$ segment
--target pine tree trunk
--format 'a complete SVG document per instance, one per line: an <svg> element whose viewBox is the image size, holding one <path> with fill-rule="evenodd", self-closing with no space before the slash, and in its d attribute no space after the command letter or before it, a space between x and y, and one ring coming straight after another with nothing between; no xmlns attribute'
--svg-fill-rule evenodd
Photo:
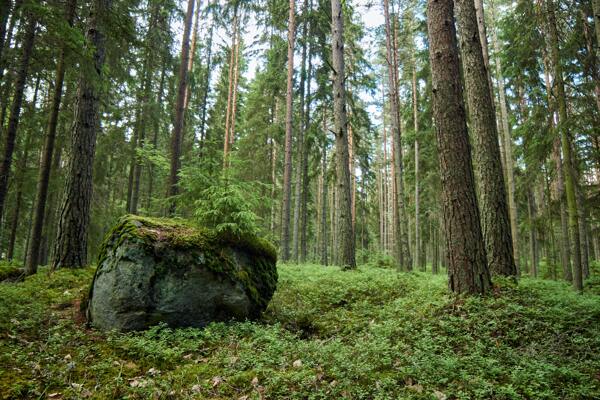
<svg viewBox="0 0 600 400"><path fill-rule="evenodd" d="M150 213L152 202L152 198L154 187L154 166L150 163L148 174L148 189L146 207L149 213ZM166 60L163 60L163 64L161 70L160 80L156 103L162 110L162 104L161 106L164 91L166 68L167 70L167 64ZM160 128L160 118L163 112L157 111L157 115L154 116L153 121L153 134L152 143L153 149L156 149L158 144L158 136Z"/></svg>
<svg viewBox="0 0 600 400"><path fill-rule="evenodd" d="M352 225L352 212L349 161L348 126L346 108L345 77L344 46L344 33L342 8L340 0L332 0L332 54L334 79L333 87L334 114L336 157L336 179L337 193L339 197L338 220L337 232L339 249L339 264L346 269L352 269L356 268L355 255L355 237Z"/></svg>
<svg viewBox="0 0 600 400"><path fill-rule="evenodd" d="M419 233L420 231L420 205L419 182L419 132L418 109L418 96L417 77L416 60L413 56L412 63L412 91L413 109L414 131L415 136L414 151L415 175L415 192L414 196L415 200L415 233L414 244L415 254L420 254L420 246L421 246Z"/></svg>
<svg viewBox="0 0 600 400"><path fill-rule="evenodd" d="M206 132L206 121L208 105L208 98L210 90L210 86L212 67L212 49L213 41L214 19L211 22L208 35L208 40L206 45L207 49L206 72L205 78L203 86L203 92L202 107L200 123L200 149L202 149L204 145ZM199 153L201 154L201 150Z"/></svg>
<svg viewBox="0 0 600 400"><path fill-rule="evenodd" d="M15 144L26 83L28 75L30 61L33 50L37 23L33 15L30 11L25 17L24 37L21 46L22 52L17 71L13 99L12 105L5 138L3 159L0 165L0 221L3 217L3 213L8 187Z"/></svg>
<svg viewBox="0 0 600 400"><path fill-rule="evenodd" d="M479 211L476 198L474 178L471 161L471 154L462 93L458 52L454 25L453 0L428 0L427 11L428 18L427 22L430 44L429 48L433 89L433 109L438 147L438 155L442 189L441 193L448 262L449 286L454 293L476 293L483 294L491 291L491 283L480 224Z"/></svg>
<svg viewBox="0 0 600 400"><path fill-rule="evenodd" d="M321 227L320 264L326 266L328 265L328 242L327 219L328 184L327 179L327 156L326 143L324 140L322 154L322 181L321 222L320 220ZM325 125L325 131L327 134L327 129Z"/></svg>
<svg viewBox="0 0 600 400"><path fill-rule="evenodd" d="M390 102L391 102L392 127L394 167L394 188L395 208L394 212L397 220L394 226L396 241L396 255L399 267L408 270L412 270L412 260L410 255L408 238L406 234L407 222L404 201L403 176L401 136L400 115L398 89L398 85L396 52L392 45L393 37L392 27L390 23L389 6L388 0L384 0L384 10L386 33L386 52L388 71L388 82Z"/></svg>
<svg viewBox="0 0 600 400"><path fill-rule="evenodd" d="M283 192L282 215L281 254L281 258L282 262L287 262L290 258L290 219L291 197L292 152L293 109L293 84L294 62L295 24L295 7L294 0L290 0L289 5L288 37L287 70L286 109L284 169Z"/></svg>
<svg viewBox="0 0 600 400"><path fill-rule="evenodd" d="M528 207L529 227L529 236L530 258L532 268L531 270L533 278L538 276L539 257L538 252L538 247L536 229L535 225L536 221L536 208L535 204L534 193L530 187L527 192Z"/></svg>
<svg viewBox="0 0 600 400"><path fill-rule="evenodd" d="M306 262L308 251L308 205L310 180L309 173L309 161L308 157L309 153L309 142L305 132L302 151L302 161L300 167L302 170L302 193L301 208L300 241L300 263ZM310 124L310 116L311 98L310 85L312 77L312 59L313 49L311 44L308 51L308 65L307 80L305 96L304 126L305 131L308 131ZM312 9L312 0L311 7Z"/></svg>
<svg viewBox="0 0 600 400"><path fill-rule="evenodd" d="M508 209L509 213L513 255L513 260L518 272L519 260L518 223L517 216L516 194L514 172L514 163L512 151L512 138L508 121L508 114L504 79L501 62L499 55L501 51L497 35L496 29L492 29L492 39L496 56L495 65L496 63L496 77L498 85L502 133L502 138L505 160L504 158L507 182ZM496 22L494 5L493 1L490 1L490 8L492 15L492 20Z"/></svg>
<svg viewBox="0 0 600 400"><path fill-rule="evenodd" d="M473 0L455 0L459 35L468 107L470 115L470 125L475 143L474 150L475 167L481 211L481 225L485 243L488 265L492 273L507 276L517 276L517 271L514 261L508 210L502 168L493 100L490 96L488 71L486 69L479 38L476 14Z"/></svg>
<svg viewBox="0 0 600 400"><path fill-rule="evenodd" d="M304 124L305 120L305 94L306 74L307 42L308 38L307 31L307 18L303 18L302 30L303 34L301 57L300 94L301 125L298 130L297 141L298 149L297 153L295 177L294 212L292 231L292 259L294 263L298 263L300 250L299 246L300 238L300 232L302 199L304 146L305 139L304 135L306 127ZM308 2L304 0L304 8L306 11Z"/></svg>
<svg viewBox="0 0 600 400"><path fill-rule="evenodd" d="M56 138L58 119L62 97L65 72L66 68L65 63L65 57L66 49L64 45L61 49L56 69L53 95L52 102L46 133L39 173L33 220L31 227L29 246L27 249L25 267L26 274L30 275L36 273L39 262L40 246L45 214L52 161ZM77 0L69 0L66 6L65 17L67 22L71 27L73 25L77 4Z"/></svg>
<svg viewBox="0 0 600 400"><path fill-rule="evenodd" d="M238 22L237 15L237 5L234 9L232 42L231 44L229 57L228 88L228 94L226 112L225 130L224 134L223 169L226 169L229 164L228 158L229 154L229 143L232 108L234 72L235 54L237 47L236 41L237 39Z"/></svg>
<svg viewBox="0 0 600 400"><path fill-rule="evenodd" d="M167 196L172 197L177 195L179 191L178 184L179 178L178 176L181 165L181 152L185 111L185 98L188 82L188 62L190 50L190 37L192 22L194 11L195 0L188 0L188 4L183 36L178 78L177 97L176 101L174 125L171 140L171 162ZM171 199L168 209L168 214L172 216L176 213L176 204L174 199Z"/></svg>
<svg viewBox="0 0 600 400"><path fill-rule="evenodd" d="M101 83L103 79L102 72L105 59L105 40L102 20L109 14L112 0L95 0L89 17L86 38L89 47L94 49L93 58L93 72L82 72L79 82L77 106L75 113L75 122L72 129L72 134L70 158L66 181L64 199L60 209L60 216L52 269L65 267L70 268L85 266L88 262L87 251L87 238L93 187L92 176L97 132L99 128Z"/></svg>
<svg viewBox="0 0 600 400"><path fill-rule="evenodd" d="M571 250L573 257L573 284L576 290L583 291L580 237L579 226L579 217L576 199L576 191L577 179L573 164L572 145L571 134L567 127L567 107L562 68L559 51L558 36L555 14L555 3L551 0L547 0L546 3L548 36L550 59L553 68L554 76L554 83L553 88L558 107L559 121L558 128L561 140L561 148L564 159L563 167L564 173L570 236L572 240L571 243Z"/></svg>

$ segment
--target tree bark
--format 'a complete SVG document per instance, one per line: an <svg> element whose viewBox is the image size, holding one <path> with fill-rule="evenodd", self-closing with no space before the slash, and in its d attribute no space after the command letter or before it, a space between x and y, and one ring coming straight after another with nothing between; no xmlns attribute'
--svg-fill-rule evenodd
<svg viewBox="0 0 600 400"><path fill-rule="evenodd" d="M303 176L304 143L305 141L304 134L306 128L304 124L305 120L305 86L307 78L306 60L307 56L307 42L308 38L307 29L307 18L303 18L302 28L303 38L302 42L301 61L300 88L300 111L301 109L300 125L297 137L297 144L298 148L296 161L295 182L294 213L292 231L292 259L294 263L298 263L300 256L300 231L301 219ZM304 0L304 10L307 10L308 1Z"/></svg>
<svg viewBox="0 0 600 400"><path fill-rule="evenodd" d="M394 185L395 202L394 204L397 220L394 225L396 240L396 244L395 251L399 267L408 270L412 270L412 261L409 249L408 238L406 233L407 223L404 199L403 174L401 138L401 126L398 90L397 64L396 55L392 42L393 34L390 22L389 8L389 4L388 0L384 0L384 11L386 34L386 55L388 70L388 82L389 94L391 106L393 147L394 155Z"/></svg>
<svg viewBox="0 0 600 400"><path fill-rule="evenodd" d="M29 245L26 255L25 270L28 275L36 273L39 262L40 246L47 200L50 175L55 144L59 113L61 104L66 66L65 65L66 46L63 45L60 52L55 75L54 89L52 99L52 103L49 117L39 173L33 220L31 227ZM73 25L77 4L77 0L69 0L66 6L65 14L65 18L70 27Z"/></svg>
<svg viewBox="0 0 600 400"><path fill-rule="evenodd" d="M555 2L551 0L546 0L547 31L550 59L554 71L553 93L557 103L560 123L557 127L561 140L561 148L564 159L563 163L570 235L572 240L571 245L571 252L573 256L573 284L575 289L579 291L583 290L580 237L579 226L579 217L576 199L576 193L577 177L573 166L572 143L571 134L568 129L567 124L567 107L562 66L559 51L558 36L555 13Z"/></svg>
<svg viewBox="0 0 600 400"><path fill-rule="evenodd" d="M507 276L516 276L517 272L513 257L513 252L509 219L499 146L494 104L490 94L488 72L485 66L477 24L476 13L473 0L455 0L461 51L468 106L473 137L475 141L474 152L476 179L479 190L479 196L481 211L481 223L489 267L492 273Z"/></svg>
<svg viewBox="0 0 600 400"><path fill-rule="evenodd" d="M22 52L16 76L14 92L10 115L6 132L3 159L0 165L0 220L2 219L6 197L16 139L20 117L24 92L28 75L30 62L33 49L37 23L32 13L28 12L25 17L25 24L24 36L22 44Z"/></svg>
<svg viewBox="0 0 600 400"><path fill-rule="evenodd" d="M72 131L70 158L66 180L64 200L60 210L60 215L52 269L81 267L87 265L88 261L87 252L87 238L93 187L92 177L97 133L99 127L100 86L103 79L102 71L105 59L104 19L108 17L113 0L95 0L89 17L86 38L88 45L93 48L93 72L82 72L79 82L75 120Z"/></svg>
<svg viewBox="0 0 600 400"><path fill-rule="evenodd" d="M188 0L188 4L183 36L178 78L177 97L176 101L174 125L171 140L171 162L167 196L172 197L177 195L179 191L178 184L179 178L178 174L181 167L181 152L185 111L185 98L188 82L188 62L190 50L190 36L195 4L196 0ZM168 214L172 216L176 213L176 203L174 199L171 199L168 209Z"/></svg>
<svg viewBox="0 0 600 400"><path fill-rule="evenodd" d="M288 49L287 58L288 62L286 98L286 114L284 168L282 215L281 254L281 262L287 262L290 258L290 219L291 197L292 150L293 111L293 84L294 62L295 24L295 5L294 0L290 0L289 5L288 38Z"/></svg>
<svg viewBox="0 0 600 400"><path fill-rule="evenodd" d="M501 50L495 27L492 31L492 39L496 56L495 65L496 63L496 78L498 82L498 86L500 109L502 133L502 137L505 159L504 158L507 182L508 209L509 213L513 255L514 263L518 272L519 262L518 223L517 218L516 191L514 173L514 163L512 151L512 138L508 121L508 113L504 80L501 62L499 55ZM492 20L496 22L494 3L490 0L490 10L492 14Z"/></svg>
<svg viewBox="0 0 600 400"><path fill-rule="evenodd" d="M487 266L475 189L475 184L471 161L471 154L462 93L458 52L454 25L453 0L428 0L427 11L428 18L427 22L430 44L429 48L433 89L433 111L438 147L438 156L442 188L441 193L448 262L449 288L456 293L484 294L491 290L491 279Z"/></svg>
<svg viewBox="0 0 600 400"><path fill-rule="evenodd" d="M332 0L332 53L334 81L333 86L335 138L336 152L336 165L337 193L339 197L338 218L338 224L337 229L339 249L339 264L346 269L352 269L356 267L355 256L355 237L352 225L350 176L348 142L348 126L346 108L345 77L344 46L344 39L343 35L344 29L342 8L340 0Z"/></svg>

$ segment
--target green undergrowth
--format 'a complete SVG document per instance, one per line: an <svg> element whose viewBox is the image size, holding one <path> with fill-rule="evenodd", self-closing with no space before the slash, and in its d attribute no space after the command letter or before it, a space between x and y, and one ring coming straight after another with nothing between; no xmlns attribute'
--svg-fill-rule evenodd
<svg viewBox="0 0 600 400"><path fill-rule="evenodd" d="M87 289L95 269L63 270L48 276L46 269L22 283L0 283L0 398L105 399L111 398L144 399L191 398L208 399L600 399L600 297L594 294L576 295L566 283L524 279L517 285L497 278L494 293L487 297L456 298L447 294L445 277L419 273L404 274L389 269L366 267L353 271L310 265L280 265L278 290L262 320L254 322L210 324L206 329L170 329L162 325L142 333L103 333L86 328L79 313L79 300Z"/></svg>

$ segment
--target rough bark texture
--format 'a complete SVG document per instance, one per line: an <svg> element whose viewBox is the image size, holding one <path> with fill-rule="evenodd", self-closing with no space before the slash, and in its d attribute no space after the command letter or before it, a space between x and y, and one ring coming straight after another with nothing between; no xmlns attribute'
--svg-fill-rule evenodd
<svg viewBox="0 0 600 400"><path fill-rule="evenodd" d="M512 150L512 138L508 121L508 113L504 80L501 61L499 58L500 50L500 44L497 37L496 29L492 29L492 39L496 56L495 64L496 66L496 78L498 82L499 101L500 105L502 140L504 151L504 158L507 182L507 191L513 254L514 262L518 270L519 258L518 225L517 217L516 192L514 173L514 164ZM495 11L493 1L490 1L492 16L492 20L495 21Z"/></svg>
<svg viewBox="0 0 600 400"><path fill-rule="evenodd" d="M286 101L286 113L284 163L283 197L282 204L282 229L280 249L281 259L284 263L290 259L290 220L291 198L292 149L293 111L293 84L294 62L295 24L295 5L294 0L290 0L289 5L288 40L288 65L287 78Z"/></svg>
<svg viewBox="0 0 600 400"><path fill-rule="evenodd" d="M74 124L72 130L70 157L66 180L65 192L60 210L60 215L52 269L64 267L71 268L84 266L88 264L87 253L87 238L93 187L92 178L97 133L99 126L100 89L102 78L102 71L105 59L105 40L103 28L103 19L107 17L113 0L95 0L89 17L86 38L88 45L94 49L92 64L92 68L82 73L79 81Z"/></svg>
<svg viewBox="0 0 600 400"><path fill-rule="evenodd" d="M454 293L487 293L491 288L491 280L487 266L476 196L474 178L471 162L471 151L468 137L459 68L458 52L454 24L452 0L428 0L427 13L430 45L429 49L432 74L433 94L433 112L435 121L442 190L441 194L448 263L449 287Z"/></svg>
<svg viewBox="0 0 600 400"><path fill-rule="evenodd" d="M594 20L595 31L596 37L596 56L599 61L600 59L600 0L592 0L592 7L594 16L593 20Z"/></svg>
<svg viewBox="0 0 600 400"><path fill-rule="evenodd" d="M27 274L35 274L39 261L40 245L45 213L50 175L55 144L58 119L62 97L65 72L65 56L66 50L64 45L61 49L56 69L54 86L54 90L52 96L52 103L46 133L38 179L38 183L34 211L33 222L31 226L30 239L26 257L25 268ZM65 19L70 26L73 25L77 4L77 0L69 0L66 6Z"/></svg>
<svg viewBox="0 0 600 400"><path fill-rule="evenodd" d="M0 165L0 220L2 220L12 162L23 99L24 91L27 79L31 57L34 45L35 34L37 22L31 13L27 13L25 17L25 28L23 41L21 45L22 52L16 73L16 79L12 105L5 138L3 159Z"/></svg>
<svg viewBox="0 0 600 400"><path fill-rule="evenodd" d="M516 276L517 272L513 257L511 233L502 168L493 100L490 96L488 72L484 61L473 0L455 0L461 51L470 121L475 143L474 152L476 178L478 187L481 212L481 225L485 242L488 265L492 273L508 276Z"/></svg>
<svg viewBox="0 0 600 400"><path fill-rule="evenodd" d="M339 202L338 215L337 237L339 249L339 263L342 267L351 269L356 267L355 256L355 237L352 225L351 205L351 196L349 160L348 127L346 108L345 75L343 25L343 14L340 0L332 0L332 51L334 82L333 83L335 139L336 151L336 167L337 193Z"/></svg>
<svg viewBox="0 0 600 400"><path fill-rule="evenodd" d="M9 14L11 10L12 2L11 0L0 0L0 60L2 60L4 45L6 37L8 18Z"/></svg>
<svg viewBox="0 0 600 400"><path fill-rule="evenodd" d="M188 4L183 36L178 79L177 95L175 111L174 126L171 139L171 158L170 171L167 196L171 197L177 195L179 191L178 186L179 177L178 176L181 165L181 152L185 111L185 96L188 83L188 62L190 50L190 37L194 10L195 0L188 0ZM168 212L169 215L174 215L176 210L175 201L171 199Z"/></svg>

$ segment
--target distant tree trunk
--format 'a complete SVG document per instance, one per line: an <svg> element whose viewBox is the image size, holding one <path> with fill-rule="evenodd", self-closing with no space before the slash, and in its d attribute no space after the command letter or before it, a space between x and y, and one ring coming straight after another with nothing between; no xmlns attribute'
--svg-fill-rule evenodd
<svg viewBox="0 0 600 400"><path fill-rule="evenodd" d="M0 77L0 82L2 82L6 68L8 64L6 55L6 51L10 46L15 25L20 16L19 10L23 0L15 0L14 4L11 11L11 0L0 0ZM4 125L4 120L5 104L3 101L2 111L2 115L0 119L0 126ZM10 13L10 21L8 19ZM7 84L7 88L11 86Z"/></svg>
<svg viewBox="0 0 600 400"><path fill-rule="evenodd" d="M302 42L301 61L300 88L300 101L301 119L297 137L297 143L298 147L296 163L295 180L294 214L292 228L292 259L294 263L299 263L300 250L299 246L300 238L301 213L302 203L303 174L304 146L305 139L304 136L306 126L304 126L305 118L305 85L307 78L306 60L307 56L307 42L308 38L307 29L307 18L304 17L302 27L303 38ZM307 10L308 1L304 0L304 10Z"/></svg>
<svg viewBox="0 0 600 400"><path fill-rule="evenodd" d="M339 262L343 268L352 269L356 267L355 256L355 246L354 231L352 226L350 177L348 143L348 126L346 110L345 78L343 24L342 6L340 0L332 0L332 28L333 32L332 43L332 51L334 82L333 82L334 116L335 128L337 193L339 197L338 218L338 225L337 229L340 258Z"/></svg>
<svg viewBox="0 0 600 400"><path fill-rule="evenodd" d="M536 208L535 204L534 193L530 187L527 191L528 209L529 225L529 235L530 257L532 269L531 270L533 278L538 276L538 269L539 261L537 237L535 225L536 217Z"/></svg>
<svg viewBox="0 0 600 400"><path fill-rule="evenodd" d="M419 182L419 132L418 109L418 94L417 77L416 60L413 56L412 61L412 91L413 109L414 131L415 136L414 151L415 175L415 229L414 248L415 254L420 254L421 239L419 234L420 230L420 205Z"/></svg>
<svg viewBox="0 0 600 400"><path fill-rule="evenodd" d="M397 65L395 50L393 48L392 41L393 35L390 20L388 0L384 0L384 10L386 33L386 54L388 70L388 82L392 119L392 134L394 145L394 173L395 213L397 216L397 221L394 225L396 240L396 254L399 267L408 270L412 270L412 261L409 250L408 239L406 232L408 226L407 223L404 201L402 154L401 141L400 112L398 90Z"/></svg>
<svg viewBox="0 0 600 400"><path fill-rule="evenodd" d="M508 207L510 222L513 256L514 263L518 272L519 260L519 252L517 210L515 195L516 191L515 187L514 170L514 164L512 150L512 138L508 121L508 114L504 79L501 62L499 55L501 50L495 27L492 31L492 39L496 56L495 65L496 63L496 76L498 84L499 97L501 121L503 146L505 155L505 167L506 171L508 194ZM493 1L490 1L490 8L492 15L492 20L495 21L495 10Z"/></svg>
<svg viewBox="0 0 600 400"><path fill-rule="evenodd" d="M475 169L481 206L481 224L485 243L488 265L492 273L507 276L516 276L517 272L513 257L511 233L502 168L493 100L490 96L488 72L486 69L478 33L476 13L473 0L455 0L461 51L467 99L474 141Z"/></svg>
<svg viewBox="0 0 600 400"><path fill-rule="evenodd" d="M208 105L208 98L210 90L210 86L212 67L212 50L213 40L214 20L211 20L208 36L208 40L206 45L207 49L206 72L205 78L203 86L203 95L201 116L200 125L200 145L201 149L204 144L206 132L206 120Z"/></svg>
<svg viewBox="0 0 600 400"><path fill-rule="evenodd" d="M287 63L288 67L287 76L286 103L286 122L284 170L282 214L281 254L281 262L287 262L290 258L290 219L291 197L292 150L293 111L293 84L294 62L295 24L295 7L294 0L290 0L289 5L288 38L288 52Z"/></svg>
<svg viewBox="0 0 600 400"><path fill-rule="evenodd" d="M183 35L179 71L178 78L177 97L176 101L174 125L171 140L171 162L167 196L172 197L177 195L179 191L178 184L179 178L178 176L181 165L181 152L185 111L185 98L188 82L188 62L190 50L190 37L195 4L196 0L188 0L188 5L187 9ZM168 214L172 216L176 213L176 203L174 199L171 199L168 209Z"/></svg>
<svg viewBox="0 0 600 400"><path fill-rule="evenodd" d="M228 88L228 94L226 112L225 130L224 134L223 169L226 169L229 164L228 158L229 154L230 132L231 118L233 106L233 103L234 66L236 57L237 45L237 31L238 29L237 4L234 9L232 42L230 49L229 59Z"/></svg>
<svg viewBox="0 0 600 400"><path fill-rule="evenodd" d="M64 200L60 210L60 216L52 269L80 267L87 265L87 239L93 186L92 181L93 165L95 153L96 137L99 125L100 86L103 78L102 71L105 59L105 41L103 20L109 16L112 0L94 0L88 23L86 38L88 45L94 49L93 58L93 74L84 69L81 75L78 86L77 105L75 113L75 122L72 129L72 135L69 165L66 179Z"/></svg>
<svg viewBox="0 0 600 400"><path fill-rule="evenodd" d="M152 6L150 21L146 37L146 41L148 48L145 57L145 64L143 68L143 80L140 88L141 92L138 105L138 115L137 128L138 132L137 139L137 147L143 149L145 144L146 138L147 123L150 113L149 103L152 90L152 79L155 67L154 56L151 49L157 44L154 38L160 16L160 8L158 3ZM134 148L134 152L130 168L133 176L132 183L132 190L129 213L133 214L137 214L140 195L140 191L142 164L140 157L136 154ZM189 85L187 86L186 99L189 91ZM188 70L192 67L188 63ZM185 107L187 110L187 102Z"/></svg>
<svg viewBox="0 0 600 400"><path fill-rule="evenodd" d="M187 72L188 78L192 74L195 55L197 44L198 33L199 25L199 20L200 12L201 0L197 0L197 2L194 19L193 26L193 32L191 40L190 54L187 61ZM191 88L189 84L187 84L185 93L184 102L184 109L187 110L189 103L191 95Z"/></svg>
<svg viewBox="0 0 600 400"><path fill-rule="evenodd" d="M147 210L151 210L151 205L153 192L154 182L154 167L151 163L149 167L148 178L148 185L147 204L146 206ZM156 103L162 110L162 105L161 105L164 92L165 78L166 71L167 67L167 63L165 59L161 71L159 87ZM153 149L156 149L158 144L158 136L160 128L160 117L162 113L160 111L157 116L156 114L153 119L153 136L152 143Z"/></svg>
<svg viewBox="0 0 600 400"><path fill-rule="evenodd" d="M26 253L25 272L29 275L36 273L39 262L40 246L45 214L53 155L55 144L59 113L61 104L66 66L65 65L66 46L64 44L60 51L55 74L54 91L53 91L51 108L46 130L46 135L43 148L36 195L33 220L31 227L29 246ZM77 0L69 0L66 5L65 18L68 24L72 26L74 21L77 4Z"/></svg>
<svg viewBox="0 0 600 400"><path fill-rule="evenodd" d="M476 293L483 294L491 291L491 281L486 259L475 190L475 186L462 92L458 52L454 25L453 0L428 0L427 13L427 21L430 43L429 47L433 89L433 113L436 126L439 164L442 187L441 197L443 210L448 262L449 286L454 293Z"/></svg>
<svg viewBox="0 0 600 400"><path fill-rule="evenodd" d="M25 86L27 79L32 52L33 51L36 28L37 23L32 13L28 13L25 17L25 24L24 36L21 48L22 52L17 72L12 105L5 138L3 159L0 165L0 220L2 219L8 186L16 138L20 117Z"/></svg>
<svg viewBox="0 0 600 400"><path fill-rule="evenodd" d="M559 51L558 36L555 13L555 2L551 0L546 0L546 10L550 60L553 68L555 81L553 87L558 107L558 111L560 123L558 127L561 140L561 147L564 159L563 167L564 171L570 233L572 241L571 251L573 256L573 284L576 290L583 291L580 237L579 226L579 217L576 199L576 193L577 177L573 166L572 143L571 134L567 127L567 107L562 68Z"/></svg>
<svg viewBox="0 0 600 400"><path fill-rule="evenodd" d="M308 249L308 237L307 233L308 229L308 204L310 179L309 174L309 161L308 157L309 153L309 142L305 132L305 137L303 142L302 157L302 161L300 167L302 170L302 188L300 238L300 262L302 263L306 262ZM312 55L313 53L312 42L308 51L308 67L306 89L305 96L306 96L304 116L304 130L308 131L310 124L310 115L311 99L310 84L312 77ZM312 0L310 5L312 8Z"/></svg>
<svg viewBox="0 0 600 400"><path fill-rule="evenodd" d="M327 221L327 203L328 197L327 166L327 159L326 140L323 144L322 157L322 181L321 222L320 220L321 228L321 235L320 264L327 266L328 264L328 251L327 246L328 242ZM325 129L326 134L328 129ZM325 122L325 116L324 119Z"/></svg>

